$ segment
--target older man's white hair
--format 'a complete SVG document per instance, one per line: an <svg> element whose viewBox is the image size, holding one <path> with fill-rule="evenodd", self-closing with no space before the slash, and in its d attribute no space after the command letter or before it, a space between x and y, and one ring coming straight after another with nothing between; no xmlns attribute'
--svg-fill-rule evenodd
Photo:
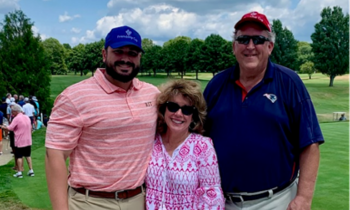
<svg viewBox="0 0 350 210"><path fill-rule="evenodd" d="M16 105L11 106L11 111L15 111L19 113L23 111L22 110L21 108L18 104L14 104Z"/></svg>

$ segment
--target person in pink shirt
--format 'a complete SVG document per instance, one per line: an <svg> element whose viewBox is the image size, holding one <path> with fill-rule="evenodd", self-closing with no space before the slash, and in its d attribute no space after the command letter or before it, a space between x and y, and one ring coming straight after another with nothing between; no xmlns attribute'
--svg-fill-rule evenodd
<svg viewBox="0 0 350 210"><path fill-rule="evenodd" d="M102 52L102 58L107 68L98 68L92 77L82 81L67 88L56 98L46 132L46 173L48 188L53 210L112 210L116 209L123 210L129 209L136 210L145 210L145 192L143 185L155 135L157 117L156 100L159 90L153 85L140 81L136 77L139 71L142 52L142 39L138 32L127 25L111 29L105 40L105 46ZM67 171L66 162L69 156L69 167Z"/></svg>
<svg viewBox="0 0 350 210"><path fill-rule="evenodd" d="M161 93L157 99L158 115L158 127L151 158L149 164L145 181L146 183L146 209L150 210L167 209L167 210L176 209L188 210L197 209L215 210L224 209L225 205L221 184L216 153L211 139L201 135L203 132L203 123L206 113L206 105L199 84L193 81L185 80L173 80L161 86Z"/></svg>
<svg viewBox="0 0 350 210"><path fill-rule="evenodd" d="M25 157L29 168L27 175L30 176L34 176L34 173L32 165L31 154L32 137L31 132L31 122L28 116L24 115L20 106L16 104L11 107L11 112L14 117L10 125L8 126L2 126L3 129L6 129L14 132L15 138L15 157L17 161L17 173L13 177L19 178L23 178L22 172L24 171L23 166L23 157Z"/></svg>

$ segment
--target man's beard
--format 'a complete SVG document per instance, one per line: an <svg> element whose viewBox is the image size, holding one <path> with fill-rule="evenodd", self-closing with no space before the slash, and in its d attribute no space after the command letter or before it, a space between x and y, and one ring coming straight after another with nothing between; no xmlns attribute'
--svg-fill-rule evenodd
<svg viewBox="0 0 350 210"><path fill-rule="evenodd" d="M140 69L140 66L135 66L135 64L130 62L118 61L115 62L114 65L110 64L106 61L106 73L114 79L121 82L126 83L130 81L137 76L138 73ZM121 65L130 65L128 66L132 67L132 72L128 75L119 74L116 70L115 68Z"/></svg>

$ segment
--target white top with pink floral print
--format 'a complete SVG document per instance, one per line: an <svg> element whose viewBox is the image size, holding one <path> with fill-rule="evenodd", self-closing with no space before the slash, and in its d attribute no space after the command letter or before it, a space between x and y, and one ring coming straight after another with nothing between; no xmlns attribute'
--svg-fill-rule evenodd
<svg viewBox="0 0 350 210"><path fill-rule="evenodd" d="M216 153L211 139L200 135L192 133L187 138L178 148L174 150L172 157L167 153L164 146L160 135L157 135L155 140L151 159L147 170L146 179L146 208L150 210L157 209L207 209L224 209L225 203L222 191L217 159Z"/></svg>

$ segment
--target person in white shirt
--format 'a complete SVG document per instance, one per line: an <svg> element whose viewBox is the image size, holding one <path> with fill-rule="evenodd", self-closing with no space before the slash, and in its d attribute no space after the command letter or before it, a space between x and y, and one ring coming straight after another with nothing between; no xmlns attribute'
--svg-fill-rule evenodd
<svg viewBox="0 0 350 210"><path fill-rule="evenodd" d="M35 129L34 124L34 120L33 116L34 116L35 109L33 105L29 103L29 99L27 97L23 100L25 101L25 105L23 105L23 110L24 114L28 116L30 118L33 130Z"/></svg>
<svg viewBox="0 0 350 210"><path fill-rule="evenodd" d="M9 106L10 105L12 96L11 93L7 93L6 98L6 102L8 105Z"/></svg>

